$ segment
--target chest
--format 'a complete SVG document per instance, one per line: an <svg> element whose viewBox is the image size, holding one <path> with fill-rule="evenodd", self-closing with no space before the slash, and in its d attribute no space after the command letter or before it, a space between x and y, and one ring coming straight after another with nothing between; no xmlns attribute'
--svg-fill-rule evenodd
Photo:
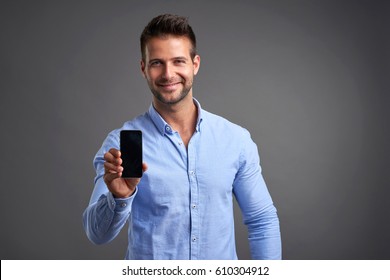
<svg viewBox="0 0 390 280"><path fill-rule="evenodd" d="M231 141L219 141L218 137L206 137L196 132L188 141L187 147L181 137L164 137L149 139L145 136L144 143L144 160L148 165L148 171L144 174L140 184L139 195L145 197L150 203L159 205L172 204L180 205L186 200L188 204L194 192L209 197L231 197L232 188L235 177L239 167L239 150L235 144Z"/></svg>

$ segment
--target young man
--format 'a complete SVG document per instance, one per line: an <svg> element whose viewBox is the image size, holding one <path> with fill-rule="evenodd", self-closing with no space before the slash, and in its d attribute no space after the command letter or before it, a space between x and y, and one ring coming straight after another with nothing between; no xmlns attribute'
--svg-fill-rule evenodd
<svg viewBox="0 0 390 280"><path fill-rule="evenodd" d="M252 259L281 259L281 243L278 216L261 173L257 148L245 129L202 109L198 101L193 98L192 88L194 77L200 68L200 58L197 54L195 36L186 18L172 15L162 15L153 19L145 28L141 36L141 49L142 53L141 70L153 95L153 102L146 113L124 124L122 128L112 131L105 140L93 161L97 174L91 200L83 216L84 228L90 240L97 244L107 243L114 239L128 221L128 244L126 259L237 259L235 243L232 194L236 197L242 211L245 224L248 228ZM120 130L143 130L143 178L122 179L121 153L119 149L119 136Z"/></svg>

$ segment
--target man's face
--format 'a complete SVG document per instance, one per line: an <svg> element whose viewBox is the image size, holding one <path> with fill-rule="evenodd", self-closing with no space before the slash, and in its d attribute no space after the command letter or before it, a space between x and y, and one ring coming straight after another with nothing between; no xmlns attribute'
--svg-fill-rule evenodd
<svg viewBox="0 0 390 280"><path fill-rule="evenodd" d="M145 61L141 61L141 69L155 98L159 101L165 104L176 104L182 100L190 93L192 94L192 86L194 77L198 71L200 63L200 58L198 55L192 60L190 55L191 43L187 37L181 36L169 36L161 38L158 37L150 39L146 45L145 56Z"/></svg>

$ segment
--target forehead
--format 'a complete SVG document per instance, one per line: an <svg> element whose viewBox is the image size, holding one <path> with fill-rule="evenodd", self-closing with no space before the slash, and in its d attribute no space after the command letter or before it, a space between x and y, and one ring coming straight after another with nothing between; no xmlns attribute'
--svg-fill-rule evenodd
<svg viewBox="0 0 390 280"><path fill-rule="evenodd" d="M164 58L168 59L172 57L184 56L185 57L190 57L190 53L192 46L190 41L187 37L183 36L177 36L167 35L169 36L158 37L154 37L148 40L146 44L145 49L146 59L150 59L159 58L163 59Z"/></svg>

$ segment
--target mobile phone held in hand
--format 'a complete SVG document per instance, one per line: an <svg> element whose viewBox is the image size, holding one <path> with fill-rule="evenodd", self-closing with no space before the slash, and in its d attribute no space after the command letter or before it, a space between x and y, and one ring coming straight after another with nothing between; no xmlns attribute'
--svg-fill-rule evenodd
<svg viewBox="0 0 390 280"><path fill-rule="evenodd" d="M142 131L138 130L120 130L120 147L122 163L123 170L122 175L123 178L138 178L142 177L142 164L143 160L142 153L143 155L142 146Z"/></svg>

